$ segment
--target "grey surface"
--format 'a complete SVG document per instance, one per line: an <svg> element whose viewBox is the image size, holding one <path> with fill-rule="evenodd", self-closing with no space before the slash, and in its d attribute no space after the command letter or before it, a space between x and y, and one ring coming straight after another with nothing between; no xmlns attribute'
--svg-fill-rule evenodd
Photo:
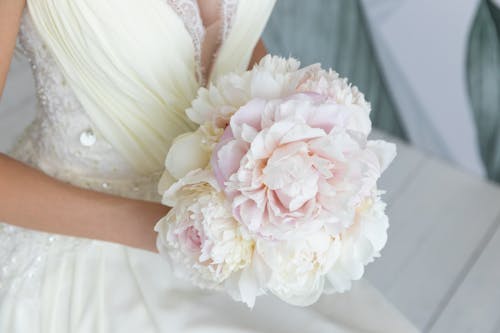
<svg viewBox="0 0 500 333"><path fill-rule="evenodd" d="M34 119L36 104L34 83L29 65L26 59L20 56L16 56L12 62L10 71L7 79L6 86L0 101L0 152L6 152L14 143L21 134L26 126Z"/></svg>

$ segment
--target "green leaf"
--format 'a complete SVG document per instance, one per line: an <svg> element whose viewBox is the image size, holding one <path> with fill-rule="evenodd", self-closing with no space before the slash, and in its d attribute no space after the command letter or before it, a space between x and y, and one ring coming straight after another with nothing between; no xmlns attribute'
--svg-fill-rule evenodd
<svg viewBox="0 0 500 333"><path fill-rule="evenodd" d="M500 181L500 10L490 1L481 1L469 38L467 65L468 88L479 140L481 155L486 167L489 178Z"/></svg>
<svg viewBox="0 0 500 333"><path fill-rule="evenodd" d="M332 67L343 76L345 76L363 92L372 105L372 111L371 116L374 126L394 135L406 140L407 135L387 86L378 62L369 31L367 21L359 0L317 0L313 1L295 0L278 1L264 35L265 43L271 53L286 56L293 56L299 59L304 64L321 62L324 67Z"/></svg>

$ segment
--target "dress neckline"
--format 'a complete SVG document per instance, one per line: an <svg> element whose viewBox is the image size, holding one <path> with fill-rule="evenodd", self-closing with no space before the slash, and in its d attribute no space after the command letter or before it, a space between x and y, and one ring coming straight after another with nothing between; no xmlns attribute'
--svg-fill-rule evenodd
<svg viewBox="0 0 500 333"><path fill-rule="evenodd" d="M191 36L195 52L195 69L198 82L200 86L206 86L210 80L216 61L223 44L231 30L238 3L238 0L218 0L219 12L218 21L220 25L217 34L218 35L216 41L217 45L214 52L211 56L211 61L209 62L208 71L204 68L202 59L203 51L203 45L209 26L207 27L204 25L198 0L166 0L167 4L176 12L183 21L186 29Z"/></svg>
<svg viewBox="0 0 500 333"><path fill-rule="evenodd" d="M195 0L198 7L198 11L204 30L204 37L201 44L201 48L200 52L201 56L201 71L205 79L205 83L210 76L212 68L214 64L222 43L223 27L223 17L225 13L223 9L223 0L215 0L213 6L216 6L216 18L211 22L206 22L205 12L201 9L207 9L200 6L200 1L208 1L206 0Z"/></svg>

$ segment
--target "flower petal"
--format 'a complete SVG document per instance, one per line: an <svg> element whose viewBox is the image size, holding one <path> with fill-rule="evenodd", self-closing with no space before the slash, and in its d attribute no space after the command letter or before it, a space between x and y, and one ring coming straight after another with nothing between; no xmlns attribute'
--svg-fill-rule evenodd
<svg viewBox="0 0 500 333"><path fill-rule="evenodd" d="M172 177L179 179L185 176L189 172L198 168L202 169L206 167L210 159L210 153L203 148L202 144L203 136L200 131L196 131L183 134L175 139L166 157L165 166Z"/></svg>

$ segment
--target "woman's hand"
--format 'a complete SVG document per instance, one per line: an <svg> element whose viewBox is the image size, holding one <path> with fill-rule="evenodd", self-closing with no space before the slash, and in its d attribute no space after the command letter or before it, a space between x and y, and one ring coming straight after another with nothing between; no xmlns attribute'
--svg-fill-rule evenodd
<svg viewBox="0 0 500 333"><path fill-rule="evenodd" d="M23 9L25 5L25 0L0 0L0 97L1 97L5 84L15 46Z"/></svg>
<svg viewBox="0 0 500 333"><path fill-rule="evenodd" d="M53 233L108 241L156 252L156 233L153 229L157 221L167 214L169 208L158 203L129 199L94 191L87 190L64 183L52 178L5 155L0 154L0 221L27 228Z"/></svg>

